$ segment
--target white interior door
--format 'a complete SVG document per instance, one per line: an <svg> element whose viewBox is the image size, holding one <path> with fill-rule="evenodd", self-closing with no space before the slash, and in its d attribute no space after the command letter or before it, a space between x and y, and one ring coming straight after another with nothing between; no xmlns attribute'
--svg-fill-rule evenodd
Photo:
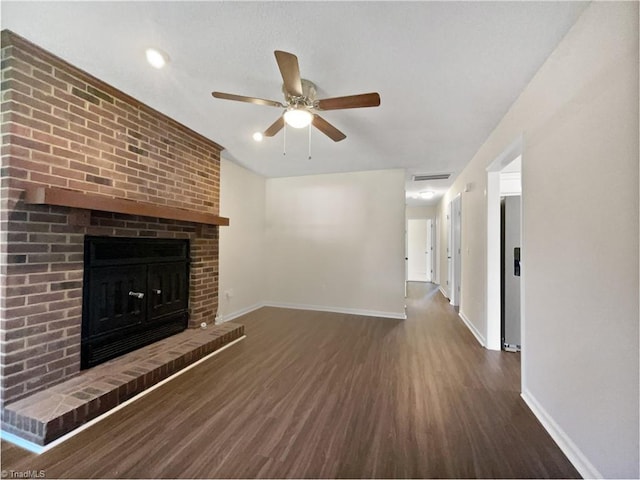
<svg viewBox="0 0 640 480"><path fill-rule="evenodd" d="M428 281L427 249L428 227L426 219L410 219L408 222L407 234L408 248L408 264L407 281L419 281L424 282Z"/></svg>

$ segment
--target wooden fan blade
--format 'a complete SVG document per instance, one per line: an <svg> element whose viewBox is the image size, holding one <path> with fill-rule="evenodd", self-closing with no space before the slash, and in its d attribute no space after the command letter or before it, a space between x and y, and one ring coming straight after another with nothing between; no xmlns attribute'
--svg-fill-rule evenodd
<svg viewBox="0 0 640 480"><path fill-rule="evenodd" d="M284 126L284 118L285 117L281 116L269 127L265 131L263 134L266 137L272 137L281 130Z"/></svg>
<svg viewBox="0 0 640 480"><path fill-rule="evenodd" d="M297 57L293 54L282 51L275 51L274 53L283 79L285 90L290 96L302 96L303 94L298 62Z"/></svg>
<svg viewBox="0 0 640 480"><path fill-rule="evenodd" d="M340 141L346 138L346 135L339 130L317 114L314 114L314 117L311 123L322 132L336 142Z"/></svg>
<svg viewBox="0 0 640 480"><path fill-rule="evenodd" d="M265 99L244 96L213 91L212 93L213 97L221 99L231 100L244 102L251 103L259 105L271 106L284 108L284 105L279 102Z"/></svg>
<svg viewBox="0 0 640 480"><path fill-rule="evenodd" d="M370 93L339 97L318 100L317 104L317 108L321 110L329 110L344 109L380 106L380 98L379 94L374 92L375 93Z"/></svg>

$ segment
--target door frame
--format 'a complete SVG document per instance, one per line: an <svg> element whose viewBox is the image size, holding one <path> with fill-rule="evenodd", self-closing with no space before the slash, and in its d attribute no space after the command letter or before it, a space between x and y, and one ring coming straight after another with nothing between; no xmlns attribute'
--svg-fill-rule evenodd
<svg viewBox="0 0 640 480"><path fill-rule="evenodd" d="M462 220L461 216L462 212L462 197L460 193L451 200L449 208L450 216L449 247L450 264L449 275L450 283L449 287L450 299L450 304L454 306L460 306L461 301L462 257Z"/></svg>
<svg viewBox="0 0 640 480"><path fill-rule="evenodd" d="M447 237L447 271L446 290L448 299L451 299L452 295L453 269L452 270L453 261L452 259L453 245L452 222L451 217L451 202L447 203L446 219L447 223L446 227Z"/></svg>
<svg viewBox="0 0 640 480"><path fill-rule="evenodd" d="M525 142L521 133L510 145L487 166L487 227L486 260L486 318L487 322L486 343L486 349L501 350L501 312L500 241L500 171L519 156L522 156L522 162L524 166L523 146ZM525 311L524 307L525 277L524 261L527 251L523 248L521 254L521 346L524 351L525 339ZM524 181L523 186L521 209L521 226L524 224ZM521 381L524 385L524 356L521 356ZM521 239L524 240L523 231L521 227Z"/></svg>

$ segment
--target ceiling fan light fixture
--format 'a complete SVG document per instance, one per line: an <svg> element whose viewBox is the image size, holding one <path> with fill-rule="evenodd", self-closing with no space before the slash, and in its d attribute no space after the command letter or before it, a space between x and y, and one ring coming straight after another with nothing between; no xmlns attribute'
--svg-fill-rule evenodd
<svg viewBox="0 0 640 480"><path fill-rule="evenodd" d="M289 108L284 114L284 119L286 123L290 126L294 128L303 128L307 126L311 123L313 119L313 115L309 111L305 109L295 108Z"/></svg>
<svg viewBox="0 0 640 480"><path fill-rule="evenodd" d="M252 136L253 140L257 142L261 142L263 139L263 134L260 132L255 132Z"/></svg>

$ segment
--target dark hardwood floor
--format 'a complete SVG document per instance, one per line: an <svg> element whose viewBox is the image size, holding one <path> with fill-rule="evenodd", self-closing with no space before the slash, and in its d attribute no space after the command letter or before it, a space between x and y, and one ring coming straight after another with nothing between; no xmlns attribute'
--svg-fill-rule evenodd
<svg viewBox="0 0 640 480"><path fill-rule="evenodd" d="M246 339L39 457L2 441L2 470L44 470L48 478L428 478L440 477L579 478L577 473L519 397L520 355L482 349L434 285L413 283L409 285L408 319L404 321L319 312L264 308L235 321L246 325Z"/></svg>

